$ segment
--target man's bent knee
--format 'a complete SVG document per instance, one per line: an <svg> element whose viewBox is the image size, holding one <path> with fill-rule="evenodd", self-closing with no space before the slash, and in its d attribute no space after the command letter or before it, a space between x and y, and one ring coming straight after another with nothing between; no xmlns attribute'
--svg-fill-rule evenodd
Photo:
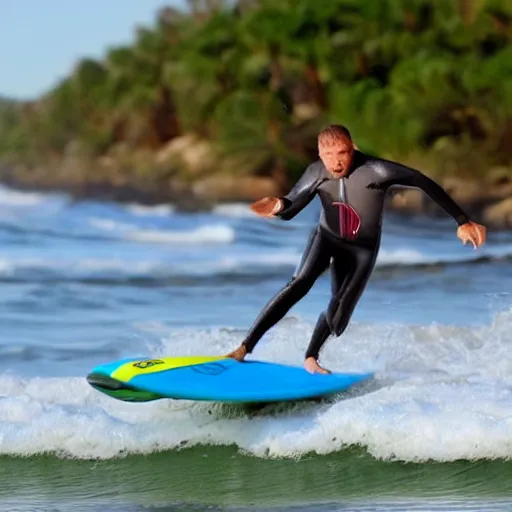
<svg viewBox="0 0 512 512"><path fill-rule="evenodd" d="M332 334L336 336L340 336L344 331L348 325L350 319L350 315L344 315L340 304L333 310L328 311L326 317L329 328Z"/></svg>
<svg viewBox="0 0 512 512"><path fill-rule="evenodd" d="M287 288L291 288L299 294L304 295L311 289L314 283L310 278L304 277L300 276L295 276L287 283Z"/></svg>
<svg viewBox="0 0 512 512"><path fill-rule="evenodd" d="M332 299L329 305L326 316L328 324L332 334L336 336L340 336L344 332L348 325L358 301L359 295L355 296L341 293Z"/></svg>

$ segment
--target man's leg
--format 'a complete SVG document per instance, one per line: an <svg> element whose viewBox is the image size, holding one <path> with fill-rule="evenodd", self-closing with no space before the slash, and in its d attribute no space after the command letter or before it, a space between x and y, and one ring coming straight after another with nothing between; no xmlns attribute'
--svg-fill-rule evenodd
<svg viewBox="0 0 512 512"><path fill-rule="evenodd" d="M280 290L266 305L250 329L242 347L234 352L238 353L234 357L238 359L244 356L236 357L243 352L250 353L261 338L267 331L283 318L292 307L307 294L320 275L328 268L331 256L330 247L318 228L313 233L303 255L302 260L294 276L285 287Z"/></svg>
<svg viewBox="0 0 512 512"><path fill-rule="evenodd" d="M340 336L346 328L362 293L373 270L377 254L377 250L352 246L348 251L341 249L336 254L331 264L331 282L332 298L326 312L321 314L318 320L309 345L306 352L306 358L311 357L317 359L321 348L330 335Z"/></svg>
<svg viewBox="0 0 512 512"><path fill-rule="evenodd" d="M305 359L308 359L310 357L318 358L319 347L321 347L325 342L331 334L330 328L327 322L326 313L322 312L318 318L305 354Z"/></svg>
<svg viewBox="0 0 512 512"><path fill-rule="evenodd" d="M343 285L354 271L354 262L351 254L345 251L342 245L336 252L336 257L331 260L330 267L331 296L334 297L338 294ZM332 333L327 318L327 310L319 315L308 346L305 355L305 360L312 356L317 360L320 349ZM343 261L343 265L339 264Z"/></svg>

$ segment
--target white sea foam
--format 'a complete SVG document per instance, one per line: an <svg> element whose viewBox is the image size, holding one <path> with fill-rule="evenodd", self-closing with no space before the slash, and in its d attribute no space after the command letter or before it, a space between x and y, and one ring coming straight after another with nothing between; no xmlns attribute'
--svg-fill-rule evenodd
<svg viewBox="0 0 512 512"><path fill-rule="evenodd" d="M230 243L234 241L235 237L234 229L228 226L222 225L212 225L208 226L199 227L195 229L186 231L180 231L136 230L126 233L126 238L134 241L154 243L169 243L192 244L215 243Z"/></svg>
<svg viewBox="0 0 512 512"><path fill-rule="evenodd" d="M240 218L253 217L257 217L250 209L248 204L242 203L227 203L216 205L212 210L214 214L230 217Z"/></svg>
<svg viewBox="0 0 512 512"><path fill-rule="evenodd" d="M115 221L111 219L93 218L89 221L91 226L102 231L106 231L118 234L120 238L133 241L146 243L165 244L178 243L182 244L225 243L232 243L235 238L235 232L233 228L227 225L221 224L214 224L202 226L187 230L167 230L145 229L133 224Z"/></svg>
<svg viewBox="0 0 512 512"><path fill-rule="evenodd" d="M105 396L92 389L83 378L41 378L23 379L11 374L0 375L0 454L31 455L47 452L79 458L110 458L123 455L176 449L185 444L236 445L242 450L260 457L294 457L313 452L323 454L341 450L348 446L360 446L376 458L409 461L450 461L460 459L512 459L512 310L496 315L490 325L470 329L446 326L393 326L352 325L342 339L329 340L321 358L334 371L376 371L376 380L332 403L273 406L254 416L210 404L181 401L160 401L144 404L123 403ZM174 331L157 346L147 349L148 355L179 354L219 354L236 346L244 333L225 329L203 332L190 330ZM313 326L288 317L258 347L257 358L299 364Z"/></svg>
<svg viewBox="0 0 512 512"><path fill-rule="evenodd" d="M290 248L248 252L234 251L232 255L206 259L199 264L195 262L189 266L185 261L179 267L181 271L197 273L204 275L214 274L218 272L249 272L255 269L260 270L266 267L270 270L274 267L281 266L297 267L302 257L301 250ZM451 254L447 253L435 255L408 248L386 249L381 249L375 267L404 266L431 264L445 264L469 262L485 257L494 258L512 257L512 246L496 246L484 252L471 251L467 254Z"/></svg>
<svg viewBox="0 0 512 512"><path fill-rule="evenodd" d="M137 226L128 223L120 222L116 221L112 219L102 218L91 218L88 223L93 227L100 230L107 231L115 232L117 231L121 233L127 231L137 229Z"/></svg>
<svg viewBox="0 0 512 512"><path fill-rule="evenodd" d="M234 249L232 254L200 253L191 252L190 257L176 258L172 260L157 258L157 254L149 254L136 260L123 258L122 251L115 257L92 256L87 258L39 258L18 256L14 257L4 256L0 259L0 275L12 275L19 271L31 270L37 272L54 271L68 278L73 276L92 277L105 272L113 272L125 276L143 276L149 278L155 277L185 275L214 276L219 273L248 274L287 267L291 273L295 269L303 256L297 248L258 251L244 251ZM180 232L160 231L138 231L110 220L98 221L97 226L104 230L120 231L124 229L123 237L142 242L157 244L171 244L176 243L193 246L199 244L221 244L229 243L235 232L229 227L221 225ZM461 255L442 254L437 256L406 248L381 249L376 267L407 266L421 264L438 264L464 262ZM472 251L468 256L468 260L484 256L498 258L512 256L512 246L495 246L483 255Z"/></svg>
<svg viewBox="0 0 512 512"><path fill-rule="evenodd" d="M170 204L161 204L148 206L148 205L133 204L129 204L125 207L132 215L139 216L150 216L163 217L168 216L175 211L175 207Z"/></svg>
<svg viewBox="0 0 512 512"><path fill-rule="evenodd" d="M14 190L0 185L0 205L3 207L7 206L12 207L16 207L35 206L49 200L50 195L36 192L27 192Z"/></svg>
<svg viewBox="0 0 512 512"><path fill-rule="evenodd" d="M442 264L459 263L475 261L484 258L504 258L512 256L512 245L507 244L501 245L494 245L481 248L477 251L467 248L462 251L455 251L451 252L441 251L435 254L425 252L407 247L390 248L384 247L379 251L377 265L387 266L394 265Z"/></svg>
<svg viewBox="0 0 512 512"><path fill-rule="evenodd" d="M108 272L126 276L150 276L158 272L161 267L159 264L151 261L143 261L127 262L117 258L85 258L76 260L70 259L71 260L50 261L45 259L31 258L20 258L12 259L4 258L0 260L0 275L7 276L11 276L17 273L26 271L47 273L48 272L54 272L65 278L76 277L94 277Z"/></svg>
<svg viewBox="0 0 512 512"><path fill-rule="evenodd" d="M10 276L27 272L45 275L49 272L56 274L65 279L76 278L91 278L102 276L106 273L126 277L162 278L164 276L213 276L220 273L244 274L253 271L261 271L262 267L272 267L284 265L293 265L299 256L291 252L279 252L272 254L234 257L226 256L213 261L206 260L202 262L189 261L185 259L171 263L166 263L154 259L124 260L120 257L105 258L101 257L92 257L88 258L51 260L40 258L0 258L0 276Z"/></svg>

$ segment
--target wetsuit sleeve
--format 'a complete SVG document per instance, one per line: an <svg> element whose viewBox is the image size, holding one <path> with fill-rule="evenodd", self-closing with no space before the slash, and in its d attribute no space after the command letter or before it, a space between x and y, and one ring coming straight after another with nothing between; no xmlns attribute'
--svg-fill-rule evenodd
<svg viewBox="0 0 512 512"><path fill-rule="evenodd" d="M388 186L394 185L421 189L425 193L461 225L465 224L470 220L468 216L440 185L419 171L393 162L387 162L384 164L389 176Z"/></svg>
<svg viewBox="0 0 512 512"><path fill-rule="evenodd" d="M284 196L279 197L284 201L284 208L275 216L285 220L290 220L309 204L314 197L316 193L317 188L323 180L321 177L318 166L310 165L305 171L301 177L289 192Z"/></svg>

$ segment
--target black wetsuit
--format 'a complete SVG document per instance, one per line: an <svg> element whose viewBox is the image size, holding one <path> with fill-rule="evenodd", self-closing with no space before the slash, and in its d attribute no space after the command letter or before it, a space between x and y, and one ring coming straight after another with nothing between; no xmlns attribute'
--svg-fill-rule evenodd
<svg viewBox="0 0 512 512"><path fill-rule="evenodd" d="M311 164L290 192L283 198L285 208L276 216L288 221L305 208L318 193L322 205L320 222L312 234L299 266L291 281L272 298L255 321L243 343L250 353L264 333L283 318L290 308L306 295L320 275L330 267L332 297L326 311L320 314L305 356L317 357L323 344L330 334L338 336L344 331L372 272L380 245L382 219L386 194L394 186L419 188L438 204L461 225L469 221L468 217L439 185L420 172L397 163L372 157L356 151L349 173L343 178L334 178L320 161Z"/></svg>

